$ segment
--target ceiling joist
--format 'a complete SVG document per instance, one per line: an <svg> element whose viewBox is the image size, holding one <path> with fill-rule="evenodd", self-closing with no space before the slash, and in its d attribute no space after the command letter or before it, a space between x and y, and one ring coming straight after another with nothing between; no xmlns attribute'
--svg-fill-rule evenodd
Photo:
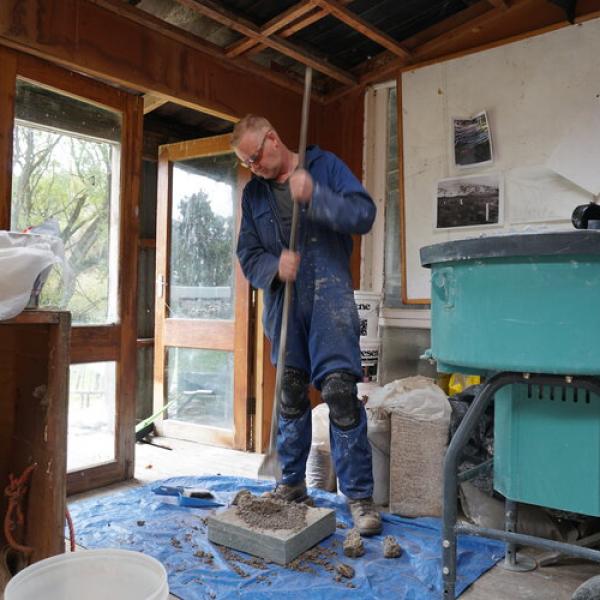
<svg viewBox="0 0 600 600"><path fill-rule="evenodd" d="M288 25L282 29L279 33L280 36L285 38L289 37L330 15L329 11L317 8L313 12ZM266 47L260 44L253 47L248 51L248 54L253 54L259 52ZM341 4L345 5L354 0L339 0Z"/></svg>
<svg viewBox="0 0 600 600"><path fill-rule="evenodd" d="M354 89L397 75L399 71L450 56L459 56L479 48L493 47L507 39L519 39L533 32L538 33L565 25L550 11L539 12L543 5L563 2L568 0L480 0L436 23L402 40L396 40L346 7L354 0L301 0L259 27L249 20L223 7L221 3L214 0L171 0L195 14L220 24L242 35L243 39L224 48L211 43L144 10L133 8L126 0L88 0L133 19L183 42L292 90L301 93L302 87L298 73L288 67L289 61L278 62L278 57L272 58L270 69L246 57L268 47L287 57L308 66L338 82L337 88L321 78L321 88L312 91L314 100L328 103L338 99ZM386 49L351 70L345 70L287 38L326 17L333 17L381 46ZM600 0L580 0L577 22L600 14ZM161 100L148 97L145 101L147 113L160 104ZM324 30L332 29L329 22Z"/></svg>
<svg viewBox="0 0 600 600"><path fill-rule="evenodd" d="M201 15L209 18L263 44L273 49L338 81L345 84L355 84L357 80L355 76L327 62L324 58L318 57L279 36L266 36L261 33L260 29L247 20L223 8L211 0L175 0L181 5Z"/></svg>
<svg viewBox="0 0 600 600"><path fill-rule="evenodd" d="M313 11L315 6L312 0L305 0L302 2L298 3L271 20L260 28L260 33L264 36L269 36L281 31L288 25L296 21L307 13ZM258 44L263 48L265 47L253 38L248 38L230 45L225 50L226 56L233 58L242 54Z"/></svg>
<svg viewBox="0 0 600 600"><path fill-rule="evenodd" d="M336 0L313 0L317 5L344 23L398 56L407 58L411 55L404 47L388 35L375 27L370 25L366 21L343 6Z"/></svg>
<svg viewBox="0 0 600 600"><path fill-rule="evenodd" d="M126 18L147 28L157 32L184 45L193 48L236 67L241 70L252 73L258 77L262 77L286 89L302 94L304 87L301 81L297 81L287 76L262 66L243 57L239 57L236 61L228 61L222 48L144 11L129 5L121 0L86 0L92 3ZM313 92L312 98L322 102L322 95ZM170 102L177 102L177 99L169 98Z"/></svg>
<svg viewBox="0 0 600 600"><path fill-rule="evenodd" d="M167 98L154 94L144 94L143 99L143 111L145 115L149 113L163 105L169 101Z"/></svg>

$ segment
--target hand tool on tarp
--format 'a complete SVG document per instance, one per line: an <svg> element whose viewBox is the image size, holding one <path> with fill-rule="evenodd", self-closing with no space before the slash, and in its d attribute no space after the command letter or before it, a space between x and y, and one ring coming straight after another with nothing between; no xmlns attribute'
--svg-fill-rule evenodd
<svg viewBox="0 0 600 600"><path fill-rule="evenodd" d="M171 486L161 485L151 488L154 494L165 496L177 497L179 506L199 508L214 508L223 506L225 505L214 500L214 495L209 490L202 488L197 488L181 486Z"/></svg>
<svg viewBox="0 0 600 600"><path fill-rule="evenodd" d="M292 301L293 281L286 281L285 286L282 313L282 319L276 373L275 394L271 422L269 449L259 468L258 475L262 478L274 478L276 482L281 480L282 471L277 449L277 435L280 410L283 372L285 368L285 363L290 306ZM304 90L302 108L300 135L298 154L298 169L304 168L306 148L306 142L311 88L312 76L312 67L306 67L305 72ZM298 203L294 198L293 205L289 250L295 253L296 249L296 241L299 217L299 208Z"/></svg>

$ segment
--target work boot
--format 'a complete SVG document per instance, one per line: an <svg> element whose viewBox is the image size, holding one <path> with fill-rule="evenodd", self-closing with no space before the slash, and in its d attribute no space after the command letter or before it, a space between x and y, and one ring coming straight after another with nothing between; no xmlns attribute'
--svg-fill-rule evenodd
<svg viewBox="0 0 600 600"><path fill-rule="evenodd" d="M372 536L381 533L382 529L381 515L375 507L372 498L350 500L352 499L348 499L348 504L353 520L355 529L356 527L362 536Z"/></svg>
<svg viewBox="0 0 600 600"><path fill-rule="evenodd" d="M304 481L289 485L281 483L276 484L275 488L271 491L263 493L263 497L265 497L280 500L291 503L292 502L299 503L306 502L309 498L305 481Z"/></svg>

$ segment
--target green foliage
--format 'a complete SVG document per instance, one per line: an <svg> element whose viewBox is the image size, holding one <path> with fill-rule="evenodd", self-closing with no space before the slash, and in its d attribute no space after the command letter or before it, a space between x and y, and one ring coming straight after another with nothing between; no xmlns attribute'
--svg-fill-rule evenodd
<svg viewBox="0 0 600 600"><path fill-rule="evenodd" d="M58 220L72 279L66 278L62 283L56 274L50 277L42 297L45 304L66 306L73 314L73 323L106 323L109 311L108 300L110 200L112 154L118 150L114 144L17 124L14 139L12 210L12 229L19 230L38 225L51 218Z"/></svg>
<svg viewBox="0 0 600 600"><path fill-rule="evenodd" d="M171 264L171 285L198 286L230 286L232 282L232 245L233 235L231 219L215 214L212 209L207 194L202 190L184 199L179 203L180 217L173 221L173 238L172 242L173 254Z"/></svg>

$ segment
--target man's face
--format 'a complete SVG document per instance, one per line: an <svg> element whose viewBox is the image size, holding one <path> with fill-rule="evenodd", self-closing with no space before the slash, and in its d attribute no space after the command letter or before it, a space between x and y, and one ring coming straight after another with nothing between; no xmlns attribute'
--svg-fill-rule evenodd
<svg viewBox="0 0 600 600"><path fill-rule="evenodd" d="M275 179L279 174L281 167L281 159L280 146L275 134L271 129L266 131L247 131L242 137L235 151L241 163L257 175L266 179Z"/></svg>

